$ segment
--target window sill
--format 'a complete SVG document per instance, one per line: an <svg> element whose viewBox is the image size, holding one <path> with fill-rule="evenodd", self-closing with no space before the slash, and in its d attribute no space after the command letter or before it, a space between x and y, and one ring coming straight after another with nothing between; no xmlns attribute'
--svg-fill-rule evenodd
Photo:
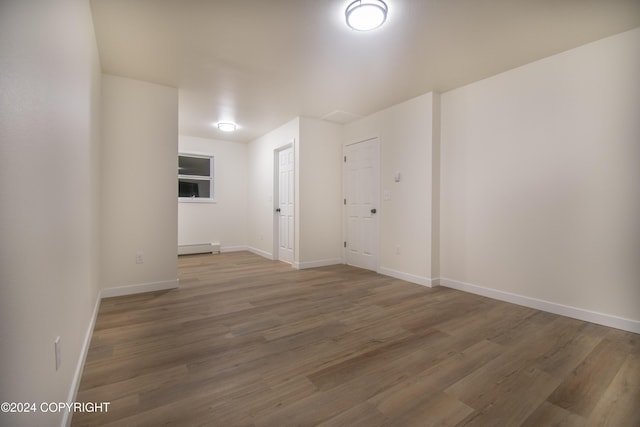
<svg viewBox="0 0 640 427"><path fill-rule="evenodd" d="M201 198L180 198L179 196L178 201L180 203L198 203L213 204L217 203L215 199Z"/></svg>

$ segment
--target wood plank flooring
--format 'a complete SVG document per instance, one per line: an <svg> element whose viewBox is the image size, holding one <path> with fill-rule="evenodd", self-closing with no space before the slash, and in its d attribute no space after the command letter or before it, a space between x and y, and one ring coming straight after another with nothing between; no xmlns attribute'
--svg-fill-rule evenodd
<svg viewBox="0 0 640 427"><path fill-rule="evenodd" d="M179 258L180 289L106 299L101 304L77 399L86 402L111 401L108 413L75 413L72 426L364 426L640 426L640 335L625 332L441 287L431 289L348 266L335 266L297 271L284 263L269 261L247 252L192 256Z"/></svg>

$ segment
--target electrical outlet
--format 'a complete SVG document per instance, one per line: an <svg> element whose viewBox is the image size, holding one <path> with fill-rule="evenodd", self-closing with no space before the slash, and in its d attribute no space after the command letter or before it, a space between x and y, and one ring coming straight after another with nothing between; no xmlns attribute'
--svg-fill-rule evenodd
<svg viewBox="0 0 640 427"><path fill-rule="evenodd" d="M144 253L142 252L137 252L135 260L136 264L143 264L144 262Z"/></svg>
<svg viewBox="0 0 640 427"><path fill-rule="evenodd" d="M58 371L61 365L61 337L59 336L55 339L54 343L55 355L55 365L56 371Z"/></svg>

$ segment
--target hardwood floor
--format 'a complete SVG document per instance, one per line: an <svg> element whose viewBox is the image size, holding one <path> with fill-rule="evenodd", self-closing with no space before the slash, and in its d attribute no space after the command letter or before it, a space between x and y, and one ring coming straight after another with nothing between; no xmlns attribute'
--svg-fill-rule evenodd
<svg viewBox="0 0 640 427"><path fill-rule="evenodd" d="M108 413L75 413L72 426L149 426L398 426L640 426L640 335L629 333L441 287L431 289L348 266L335 266L297 271L285 264L266 260L246 252L179 258L180 289L105 299L101 304L77 399L86 402L111 401Z"/></svg>

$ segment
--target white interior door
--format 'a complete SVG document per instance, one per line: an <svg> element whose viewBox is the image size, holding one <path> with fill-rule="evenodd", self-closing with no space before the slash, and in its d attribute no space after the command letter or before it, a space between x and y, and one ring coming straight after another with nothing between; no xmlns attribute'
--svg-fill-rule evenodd
<svg viewBox="0 0 640 427"><path fill-rule="evenodd" d="M347 264L376 271L377 267L378 247L378 220L379 178L379 142L377 138L345 146L345 194L346 216L346 237L345 256Z"/></svg>
<svg viewBox="0 0 640 427"><path fill-rule="evenodd" d="M293 148L289 147L278 152L278 196L276 212L278 217L278 259L287 262L292 263L294 258L294 238L295 234L294 221L294 157Z"/></svg>

